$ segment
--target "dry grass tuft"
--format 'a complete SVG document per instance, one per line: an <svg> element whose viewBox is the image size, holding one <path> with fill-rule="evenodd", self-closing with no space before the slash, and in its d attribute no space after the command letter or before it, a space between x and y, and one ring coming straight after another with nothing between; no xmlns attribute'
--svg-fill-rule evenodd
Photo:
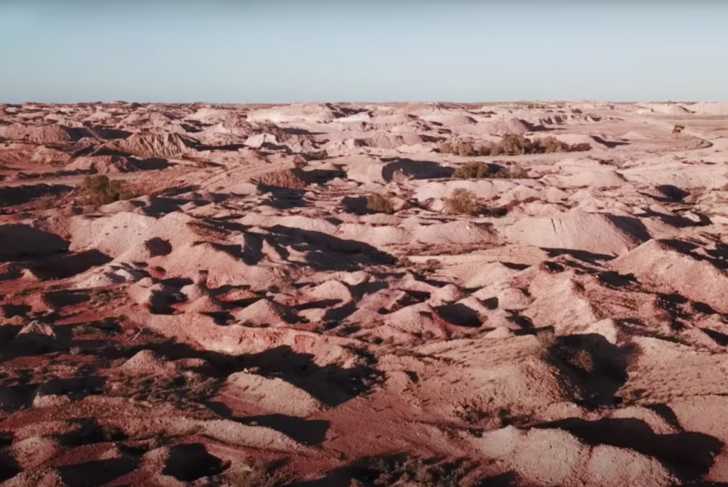
<svg viewBox="0 0 728 487"><path fill-rule="evenodd" d="M457 188L452 193L450 197L445 199L444 201L447 212L453 214L463 214L475 216L479 215L483 212L483 208L479 203L475 194L462 188Z"/></svg>
<svg viewBox="0 0 728 487"><path fill-rule="evenodd" d="M367 210L374 212L391 214L395 212L393 203L385 196L377 193L373 193L367 196Z"/></svg>

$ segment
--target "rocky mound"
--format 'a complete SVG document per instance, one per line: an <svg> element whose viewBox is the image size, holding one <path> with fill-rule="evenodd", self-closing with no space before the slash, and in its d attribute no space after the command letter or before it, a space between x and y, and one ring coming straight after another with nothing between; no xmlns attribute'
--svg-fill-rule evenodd
<svg viewBox="0 0 728 487"><path fill-rule="evenodd" d="M613 262L613 268L621 272L635 274L641 281L649 283L666 292L677 292L694 301L705 304L722 313L728 312L728 304L724 299L728 290L728 277L723 263L707 253L702 255L699 248L689 242L677 240L650 240Z"/></svg>
<svg viewBox="0 0 728 487"><path fill-rule="evenodd" d="M638 245L643 241L648 239L649 235L643 225L636 219L605 214L588 213L580 210L573 210L561 215L550 217L541 217L523 218L505 230L505 234L511 241L545 248L586 251L598 254L615 255L621 254Z"/></svg>
<svg viewBox="0 0 728 487"><path fill-rule="evenodd" d="M161 134L153 133L138 133L132 135L125 139L110 142L105 147L109 149L145 158L169 159L180 158L189 152L197 145L197 141L191 138L177 134L171 133L165 133Z"/></svg>

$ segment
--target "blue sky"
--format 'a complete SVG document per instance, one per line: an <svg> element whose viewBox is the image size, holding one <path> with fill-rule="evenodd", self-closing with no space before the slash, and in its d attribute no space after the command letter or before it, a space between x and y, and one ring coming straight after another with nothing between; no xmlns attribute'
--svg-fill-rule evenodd
<svg viewBox="0 0 728 487"><path fill-rule="evenodd" d="M0 0L0 102L38 101L65 102L102 100L244 102L437 100L450 101L547 100L557 99L648 100L728 100L728 1L564 0L554 1L390 0L204 1Z"/></svg>

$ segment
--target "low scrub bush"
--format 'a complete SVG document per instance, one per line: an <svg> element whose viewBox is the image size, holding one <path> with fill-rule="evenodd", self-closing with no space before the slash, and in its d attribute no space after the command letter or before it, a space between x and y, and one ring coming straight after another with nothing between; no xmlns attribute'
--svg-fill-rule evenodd
<svg viewBox="0 0 728 487"><path fill-rule="evenodd" d="M113 202L132 198L136 196L134 192L130 189L121 181L111 180L106 175L94 175L85 177L80 187L80 194L87 204L100 205L108 204Z"/></svg>
<svg viewBox="0 0 728 487"><path fill-rule="evenodd" d="M532 139L516 134L505 134L500 142L494 143L490 142L480 143L470 140L455 139L442 143L439 147L440 153L449 153L465 157L486 156L536 154L563 152L578 152L591 150L591 145L587 143L569 144L561 141L551 136L543 138Z"/></svg>
<svg viewBox="0 0 728 487"><path fill-rule="evenodd" d="M457 188L452 193L450 197L445 199L444 201L447 212L453 214L465 214L474 216L481 214L483 210L477 199L476 195L472 192L461 188Z"/></svg>
<svg viewBox="0 0 728 487"><path fill-rule="evenodd" d="M496 164L481 162L476 161L464 164L456 169L452 176L457 179L470 179L493 178L509 179L516 178L523 178L527 177L527 173L523 168L516 166L504 166Z"/></svg>

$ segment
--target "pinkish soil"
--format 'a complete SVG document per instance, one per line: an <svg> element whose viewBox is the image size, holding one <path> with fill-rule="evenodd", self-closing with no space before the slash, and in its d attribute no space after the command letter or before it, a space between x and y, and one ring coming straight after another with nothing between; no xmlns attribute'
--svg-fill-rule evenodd
<svg viewBox="0 0 728 487"><path fill-rule="evenodd" d="M728 232L728 104L344 104L273 106L152 105L118 103L67 105L0 105L0 483L9 486L439 486L728 485ZM441 152L442 143L496 144L512 132L530 139L553 137L566 144L589 144L586 151L478 157ZM130 191L120 201L94 205L83 188L85 177L103 174ZM485 177L468 179L455 170L476 161L489 165ZM453 213L452 195L466 190L475 211ZM366 207L370 195L381 194L390 206L383 213Z"/></svg>

